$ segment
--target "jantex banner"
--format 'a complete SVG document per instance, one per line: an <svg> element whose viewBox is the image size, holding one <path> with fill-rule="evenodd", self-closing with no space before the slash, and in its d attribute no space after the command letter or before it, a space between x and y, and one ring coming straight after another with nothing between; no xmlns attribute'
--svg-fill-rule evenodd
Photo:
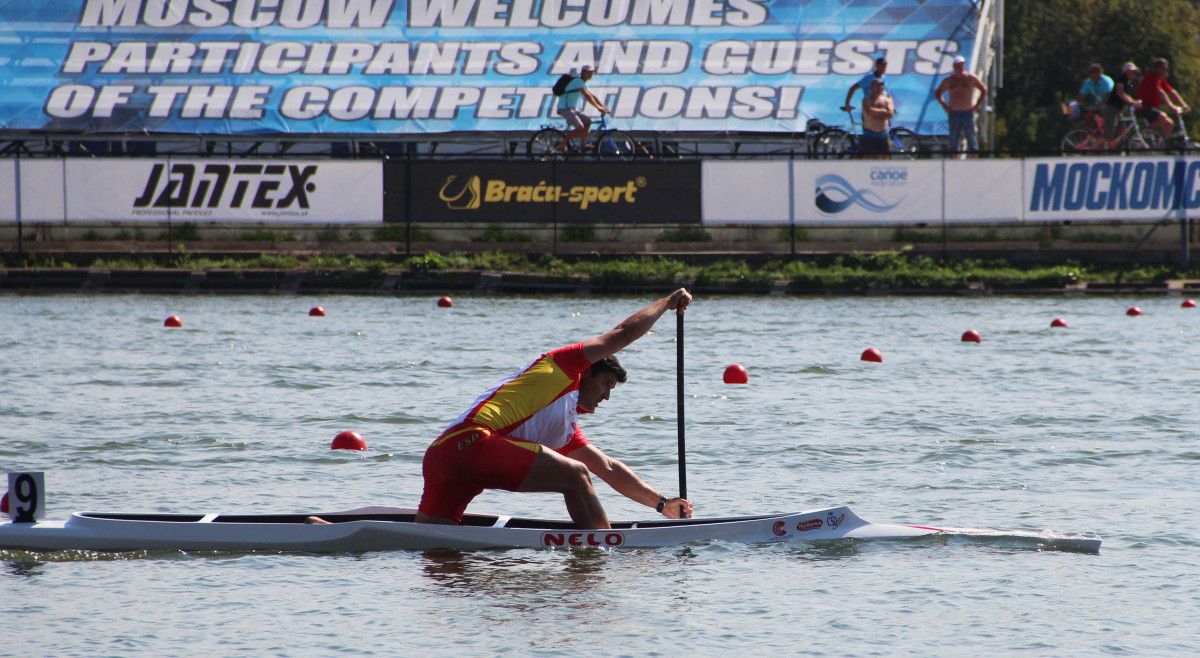
<svg viewBox="0 0 1200 658"><path fill-rule="evenodd" d="M800 132L810 117L837 123L847 87L872 70L876 57L888 58L887 84L898 109L896 124L928 134L946 134L946 116L931 94L957 54L972 57L981 22L977 0L345 0L30 0L0 2L0 81L0 129L221 134L307 133L342 134L531 130L548 121L559 123L550 88L560 75L590 64L598 72L589 85L612 109L617 127L640 130Z"/></svg>
<svg viewBox="0 0 1200 658"><path fill-rule="evenodd" d="M617 223L700 223L700 162L661 163L657 162L604 163L587 161L554 163L477 161L439 162L416 161L385 164L386 221L442 222Z"/></svg>
<svg viewBox="0 0 1200 658"><path fill-rule="evenodd" d="M382 168L379 162L316 161L309 160L133 159L76 159L66 161L59 189L65 189L65 220L168 221L190 222L235 221L283 223L382 223Z"/></svg>

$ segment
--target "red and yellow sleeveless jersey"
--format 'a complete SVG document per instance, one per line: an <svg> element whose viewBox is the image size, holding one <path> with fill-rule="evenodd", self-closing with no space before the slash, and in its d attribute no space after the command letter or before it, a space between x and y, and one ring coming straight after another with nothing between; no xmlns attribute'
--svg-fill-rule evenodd
<svg viewBox="0 0 1200 658"><path fill-rule="evenodd" d="M510 375L480 396L467 412L454 421L443 433L442 437L468 427L483 427L494 433L532 442L560 451L569 444L572 450L588 443L576 426L579 383L582 375L592 364L583 356L582 342L545 353L525 368Z"/></svg>

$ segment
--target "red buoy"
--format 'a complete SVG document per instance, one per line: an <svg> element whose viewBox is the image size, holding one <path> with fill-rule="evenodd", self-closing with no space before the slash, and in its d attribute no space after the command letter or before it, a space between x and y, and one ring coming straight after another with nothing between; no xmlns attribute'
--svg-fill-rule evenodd
<svg viewBox="0 0 1200 658"><path fill-rule="evenodd" d="M961 342L966 342L981 343L982 338L980 333L976 330L972 329L968 329L961 335Z"/></svg>
<svg viewBox="0 0 1200 658"><path fill-rule="evenodd" d="M181 328L183 325L182 321L177 315L172 315L165 319L163 326L170 328Z"/></svg>
<svg viewBox="0 0 1200 658"><path fill-rule="evenodd" d="M863 361L882 363L883 359L881 352L877 348L870 347L863 352L860 358Z"/></svg>
<svg viewBox="0 0 1200 658"><path fill-rule="evenodd" d="M367 445L364 439L358 433L351 431L342 431L335 436L331 444L330 450L356 450L361 451L367 449Z"/></svg>
<svg viewBox="0 0 1200 658"><path fill-rule="evenodd" d="M445 308L449 308L453 307L453 300L448 296L441 296L437 302L438 307Z"/></svg>
<svg viewBox="0 0 1200 658"><path fill-rule="evenodd" d="M326 311L320 306L314 306L309 310L308 315L311 317L326 317Z"/></svg>
<svg viewBox="0 0 1200 658"><path fill-rule="evenodd" d="M1143 315L1140 308L1136 306L1132 306L1127 309L1126 314L1128 316L1134 317Z"/></svg>
<svg viewBox="0 0 1200 658"><path fill-rule="evenodd" d="M7 514L9 513L8 495L6 491L0 498L0 513Z"/></svg>
<svg viewBox="0 0 1200 658"><path fill-rule="evenodd" d="M739 364L731 364L725 370L723 376L724 383L729 384L748 384L748 373L745 367Z"/></svg>
<svg viewBox="0 0 1200 658"><path fill-rule="evenodd" d="M1191 299L1185 299L1181 304L1181 308L1196 308L1196 302Z"/></svg>
<svg viewBox="0 0 1200 658"><path fill-rule="evenodd" d="M1061 318L1055 318L1052 320L1051 325L1050 323L1051 328L1067 328L1068 326L1067 322Z"/></svg>

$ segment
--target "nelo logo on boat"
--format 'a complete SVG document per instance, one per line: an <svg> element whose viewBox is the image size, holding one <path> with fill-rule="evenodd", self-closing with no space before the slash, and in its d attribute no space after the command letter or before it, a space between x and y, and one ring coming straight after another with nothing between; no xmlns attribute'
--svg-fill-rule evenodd
<svg viewBox="0 0 1200 658"><path fill-rule="evenodd" d="M787 533L785 526L785 522L780 520L775 522L772 527L772 532L777 536L782 537L786 535Z"/></svg>
<svg viewBox="0 0 1200 658"><path fill-rule="evenodd" d="M272 215L306 215L310 206L309 195L318 189L311 179L318 174L318 165L208 164L203 165L179 163L168 166L164 164L154 164L143 191L133 203L136 214L158 214L159 209L172 209L177 214L205 216L213 214L213 209L256 209Z"/></svg>
<svg viewBox="0 0 1200 658"><path fill-rule="evenodd" d="M597 532L579 533L556 533L548 532L543 535L543 546L563 546L582 547L586 546L597 547L614 547L621 546L624 542L623 534L618 532L601 533Z"/></svg>
<svg viewBox="0 0 1200 658"><path fill-rule="evenodd" d="M822 519L818 518L816 518L802 521L796 525L796 530L801 532L813 530L822 527L823 523Z"/></svg>

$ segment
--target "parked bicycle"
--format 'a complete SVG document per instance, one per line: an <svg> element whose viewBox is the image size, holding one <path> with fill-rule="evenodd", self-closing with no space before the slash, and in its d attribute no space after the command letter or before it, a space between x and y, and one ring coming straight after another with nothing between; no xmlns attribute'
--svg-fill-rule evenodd
<svg viewBox="0 0 1200 658"><path fill-rule="evenodd" d="M858 155L858 138L855 134L859 132L861 125L855 118L853 110L841 108L848 114L851 131L847 131L841 127L825 124L814 118L809 120L806 126L807 147L810 157L829 159L852 158ZM904 128L896 127L889 130L889 136L891 143L891 157L902 159L917 159L921 150L921 139L914 131Z"/></svg>
<svg viewBox="0 0 1200 658"><path fill-rule="evenodd" d="M638 152L637 142L627 133L622 130L608 127L606 115L602 115L599 121L594 124L588 138L587 148L580 150L577 143L573 140L569 141L565 132L557 127L545 125L532 136L528 144L528 152L531 160L538 161L564 160L568 157L592 155L601 160L618 161L628 161L634 158Z"/></svg>
<svg viewBox="0 0 1200 658"><path fill-rule="evenodd" d="M1167 141L1161 132L1153 128L1145 126L1136 116L1133 107L1127 105L1124 112L1117 118L1118 124L1112 140L1107 138L1095 112L1082 111L1079 116L1086 128L1072 129L1064 136L1060 144L1061 152L1065 155L1082 153L1111 152L1132 153L1165 150Z"/></svg>

